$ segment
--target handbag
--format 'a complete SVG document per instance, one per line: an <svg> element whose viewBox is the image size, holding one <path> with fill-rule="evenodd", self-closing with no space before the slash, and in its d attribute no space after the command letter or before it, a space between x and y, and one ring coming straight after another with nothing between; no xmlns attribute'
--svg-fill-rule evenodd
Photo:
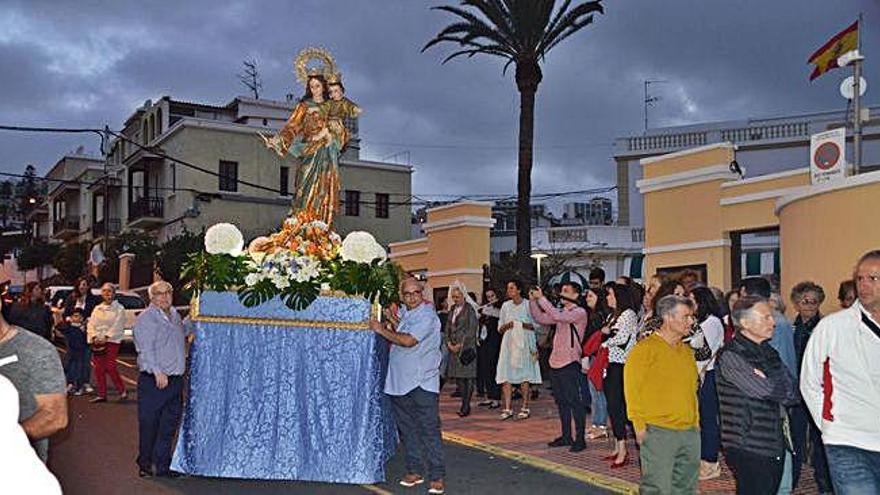
<svg viewBox="0 0 880 495"><path fill-rule="evenodd" d="M462 365L466 366L473 362L476 359L477 355L476 349L472 348L467 348L461 351L459 355L459 360Z"/></svg>
<svg viewBox="0 0 880 495"><path fill-rule="evenodd" d="M609 353L607 347L600 347L587 373L587 377L597 391L602 391L605 372L609 362Z"/></svg>
<svg viewBox="0 0 880 495"><path fill-rule="evenodd" d="M703 343L701 347L694 349L694 356L696 361L705 361L712 358L713 353L711 348L708 343L708 341L703 333L701 328L697 327L692 337L692 338L696 338L697 334L701 334L703 339Z"/></svg>

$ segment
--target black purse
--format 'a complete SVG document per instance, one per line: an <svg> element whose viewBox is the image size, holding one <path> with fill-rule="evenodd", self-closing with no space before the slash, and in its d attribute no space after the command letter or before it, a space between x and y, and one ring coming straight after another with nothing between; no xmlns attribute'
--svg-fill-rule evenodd
<svg viewBox="0 0 880 495"><path fill-rule="evenodd" d="M691 336L691 339L695 338L698 334L701 334L703 338L703 343L701 347L696 349L693 349L694 353L694 357L696 361L705 361L711 358L713 354L712 350L700 326L696 325Z"/></svg>
<svg viewBox="0 0 880 495"><path fill-rule="evenodd" d="M467 348L463 350L459 355L459 360L462 365L466 366L473 362L477 358L477 354L476 349L471 347L472 348Z"/></svg>

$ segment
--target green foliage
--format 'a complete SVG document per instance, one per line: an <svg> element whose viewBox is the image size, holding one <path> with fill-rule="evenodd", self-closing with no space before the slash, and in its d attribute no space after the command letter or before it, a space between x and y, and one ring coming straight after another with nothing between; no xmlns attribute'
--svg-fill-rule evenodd
<svg viewBox="0 0 880 495"><path fill-rule="evenodd" d="M238 288L244 285L244 278L248 272L244 257L236 257L225 254L209 254L203 251L191 255L183 267L181 274L182 279L188 281L184 286L184 290L194 294L205 290L212 291L224 291Z"/></svg>
<svg viewBox="0 0 880 495"><path fill-rule="evenodd" d="M168 281L175 289L175 304L185 304L191 300L193 291L189 286L190 280L184 277L181 269L186 263L189 258L203 250L204 242L204 233L196 234L187 231L166 241L161 247L156 257L156 268L163 280Z"/></svg>
<svg viewBox="0 0 880 495"><path fill-rule="evenodd" d="M332 290L341 290L349 294L361 295L372 301L378 298L381 305L386 306L391 302L396 302L398 298L398 289L402 271L399 266L391 262L380 263L377 259L369 264L356 263L351 261L339 261L331 265L332 275L329 280Z"/></svg>
<svg viewBox="0 0 880 495"><path fill-rule="evenodd" d="M22 248L17 258L17 262L19 270L25 271L52 264L55 257L59 253L60 246L55 244L50 244L36 238L33 243Z"/></svg>
<svg viewBox="0 0 880 495"><path fill-rule="evenodd" d="M263 279L251 286L245 285L245 276L256 271L247 262L247 256L235 257L223 254L214 255L201 251L191 255L184 265L181 274L181 279L188 281L183 289L194 292L236 290L241 303L248 307L259 306L278 296L291 310L303 310L317 298L323 284L328 284L331 290L344 292L350 295L360 295L371 301L378 300L383 306L398 301L398 288L402 272L399 266L391 262L363 264L335 259L322 264L318 277L307 282L289 280L290 286L278 289L270 279Z"/></svg>
<svg viewBox="0 0 880 495"><path fill-rule="evenodd" d="M52 266L71 284L78 278L86 274L87 258L89 252L90 246L88 242L80 242L78 243L69 243L62 246L57 252L52 261Z"/></svg>
<svg viewBox="0 0 880 495"><path fill-rule="evenodd" d="M102 281L118 282L119 262L119 256L124 253L130 253L135 255L133 262L132 270L153 269L158 248L153 237L148 234L133 232L127 232L111 238L108 242L105 253L106 261L101 265L99 275Z"/></svg>

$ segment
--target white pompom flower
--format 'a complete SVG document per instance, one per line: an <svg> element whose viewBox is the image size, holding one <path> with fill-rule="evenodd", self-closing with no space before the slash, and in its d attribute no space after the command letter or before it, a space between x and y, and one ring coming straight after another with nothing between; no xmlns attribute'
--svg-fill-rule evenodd
<svg viewBox="0 0 880 495"><path fill-rule="evenodd" d="M244 240L242 234L235 225L227 223L219 223L210 227L205 234L205 248L208 253L213 254L228 254L234 256L238 256L242 254L244 246Z"/></svg>
<svg viewBox="0 0 880 495"><path fill-rule="evenodd" d="M245 284L250 287L255 285L260 282L263 278L262 274L256 273L249 273L245 278Z"/></svg>
<svg viewBox="0 0 880 495"><path fill-rule="evenodd" d="M348 234L343 241L340 254L344 261L353 261L359 263L369 263L375 259L384 259L385 255L384 249L377 243L375 239L370 233L362 231L355 231Z"/></svg>

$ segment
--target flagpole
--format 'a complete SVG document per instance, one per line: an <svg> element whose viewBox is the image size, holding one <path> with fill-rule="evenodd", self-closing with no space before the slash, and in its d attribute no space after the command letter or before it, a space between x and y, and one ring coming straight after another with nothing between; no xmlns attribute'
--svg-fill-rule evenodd
<svg viewBox="0 0 880 495"><path fill-rule="evenodd" d="M860 12L857 26L859 55L853 63L853 75L854 79L853 86L854 119L853 132L854 160L854 174L859 175L862 159L862 138L861 105L861 87L862 58L860 50L861 44L862 14Z"/></svg>

